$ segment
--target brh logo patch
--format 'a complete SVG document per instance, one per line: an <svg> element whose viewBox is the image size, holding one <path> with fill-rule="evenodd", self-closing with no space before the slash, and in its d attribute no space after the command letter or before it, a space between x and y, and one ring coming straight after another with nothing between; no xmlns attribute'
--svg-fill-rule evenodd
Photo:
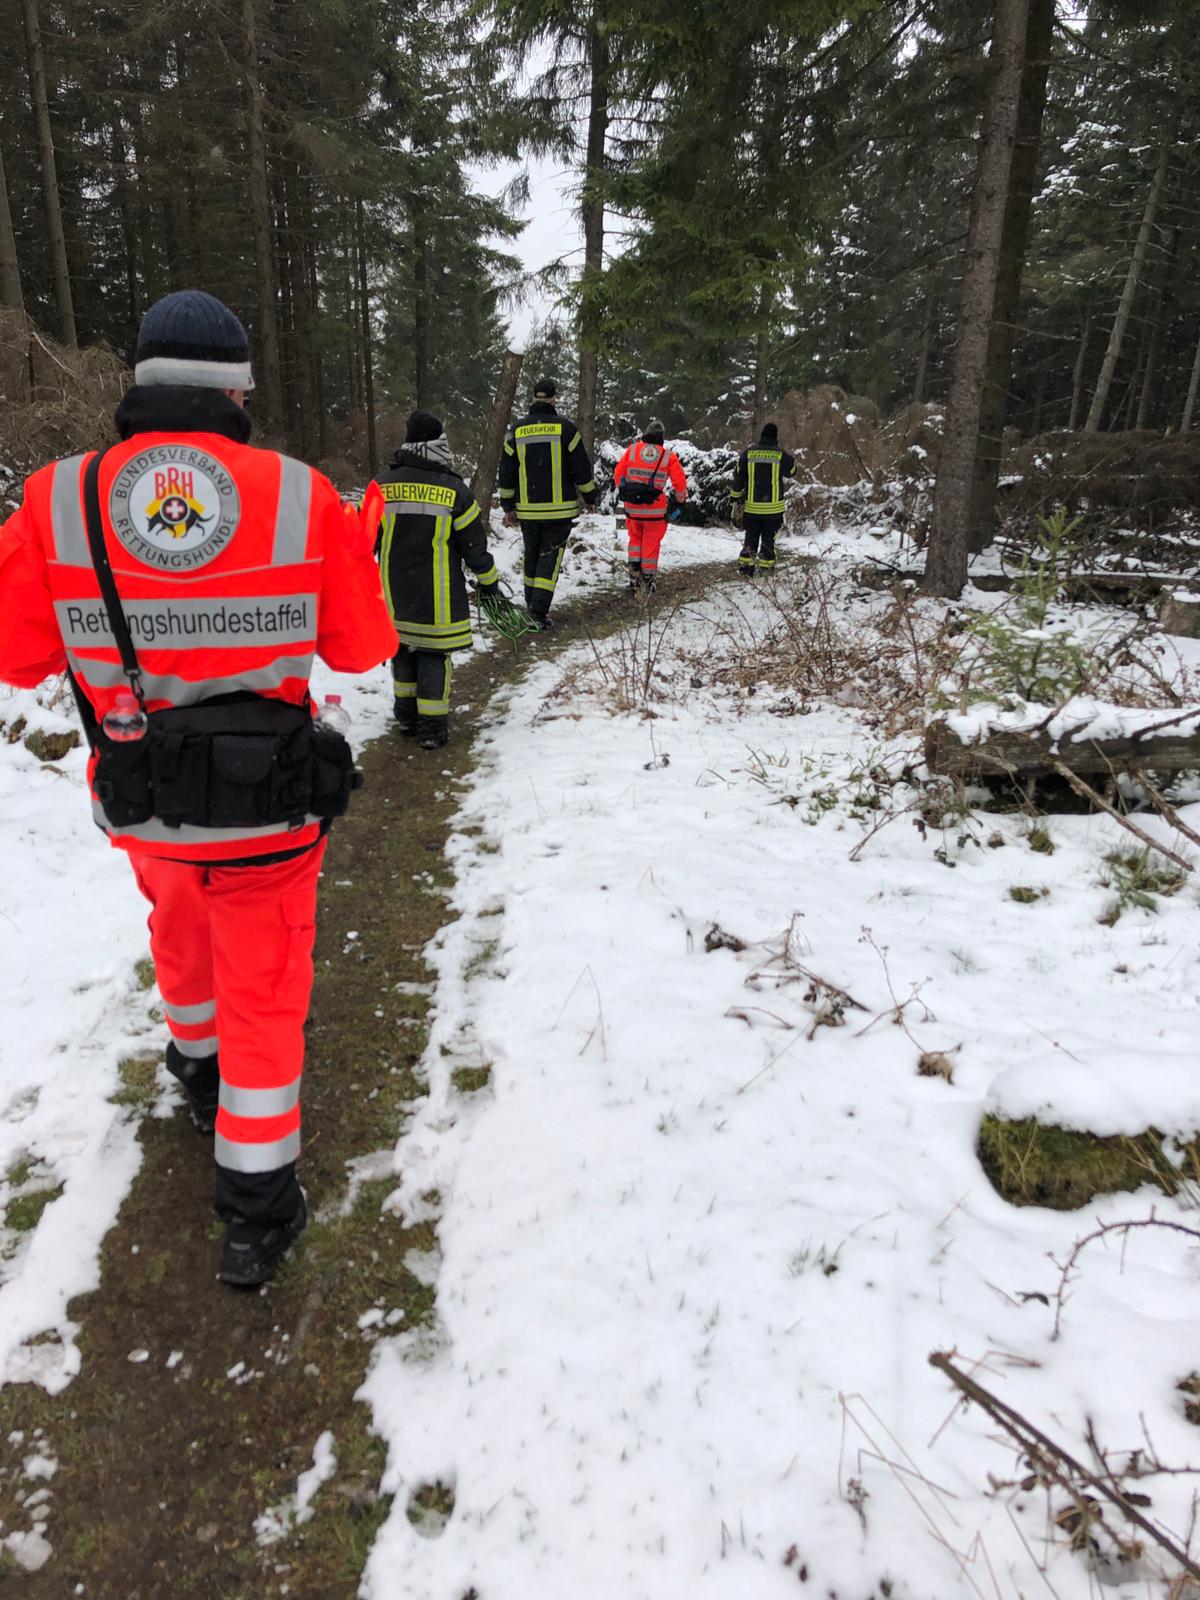
<svg viewBox="0 0 1200 1600"><path fill-rule="evenodd" d="M237 527L240 515L240 501L235 481L223 465L209 454L185 444L169 444L144 450L129 460L117 475L110 492L109 509L114 531L127 550L141 561L162 571L188 572L211 563L227 545Z"/></svg>

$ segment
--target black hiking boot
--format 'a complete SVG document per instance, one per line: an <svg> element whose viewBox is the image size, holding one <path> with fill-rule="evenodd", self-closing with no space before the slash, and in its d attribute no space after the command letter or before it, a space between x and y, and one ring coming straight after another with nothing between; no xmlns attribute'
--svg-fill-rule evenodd
<svg viewBox="0 0 1200 1600"><path fill-rule="evenodd" d="M637 594L640 589L642 578L642 569L641 562L629 560L628 565L628 572L629 576L628 589L631 594Z"/></svg>
<svg viewBox="0 0 1200 1600"><path fill-rule="evenodd" d="M534 622L537 624L539 631L550 631L554 629L554 624L550 617L546 614L531 612L530 614Z"/></svg>
<svg viewBox="0 0 1200 1600"><path fill-rule="evenodd" d="M415 730L420 748L427 750L437 749L448 743L448 716L426 716L417 718Z"/></svg>
<svg viewBox="0 0 1200 1600"><path fill-rule="evenodd" d="M173 1041L167 1044L165 1065L181 1086L192 1122L201 1134L211 1137L214 1133L218 1104L220 1078L217 1054L201 1058L190 1058L183 1055Z"/></svg>
<svg viewBox="0 0 1200 1600"><path fill-rule="evenodd" d="M298 1209L290 1220L284 1223L267 1224L238 1220L227 1223L219 1279L222 1283L239 1288L256 1288L273 1278L281 1260L304 1229L307 1222L306 1200L301 1189Z"/></svg>
<svg viewBox="0 0 1200 1600"><path fill-rule="evenodd" d="M404 736L412 736L416 734L416 715L415 702L411 699L403 699L395 698L394 703L394 718L397 731Z"/></svg>

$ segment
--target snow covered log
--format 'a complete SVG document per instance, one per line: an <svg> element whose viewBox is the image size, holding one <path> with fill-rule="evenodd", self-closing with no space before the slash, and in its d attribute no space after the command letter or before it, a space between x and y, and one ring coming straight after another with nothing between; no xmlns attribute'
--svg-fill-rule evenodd
<svg viewBox="0 0 1200 1600"><path fill-rule="evenodd" d="M1166 731L1148 736L1129 735L1109 737L1056 735L1045 729L989 728L982 740L965 740L940 717L927 725L925 733L925 760L931 774L972 779L992 776L1034 777L1050 775L1057 761L1075 773L1102 775L1136 766L1161 774L1200 769L1200 730Z"/></svg>

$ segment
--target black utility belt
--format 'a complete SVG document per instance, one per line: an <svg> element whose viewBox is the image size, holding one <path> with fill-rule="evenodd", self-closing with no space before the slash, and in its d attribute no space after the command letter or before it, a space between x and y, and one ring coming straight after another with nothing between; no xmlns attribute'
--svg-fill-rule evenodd
<svg viewBox="0 0 1200 1600"><path fill-rule="evenodd" d="M116 743L97 728L94 747L98 755L92 786L110 827L118 832L156 819L169 827L253 828L284 823L298 829L312 818L331 819L346 813L352 793L363 784L349 745L341 733L312 719L308 706L242 694L218 697L200 704L151 712L144 738Z"/></svg>
<svg viewBox="0 0 1200 1600"><path fill-rule="evenodd" d="M632 484L625 482L620 486L620 497L626 504L645 505L654 502L663 495L664 490L636 483Z"/></svg>

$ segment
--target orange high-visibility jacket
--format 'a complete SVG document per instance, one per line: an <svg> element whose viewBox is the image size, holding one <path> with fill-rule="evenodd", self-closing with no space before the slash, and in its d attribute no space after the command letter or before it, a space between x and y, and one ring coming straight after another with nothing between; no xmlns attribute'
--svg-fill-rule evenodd
<svg viewBox="0 0 1200 1600"><path fill-rule="evenodd" d="M630 481L662 488L662 492L650 503L626 506L627 516L640 521L664 520L666 516L667 504L666 486L668 482L680 503L687 499L687 480L679 458L668 448L638 439L626 449L614 469L614 483L618 488L628 475Z"/></svg>
<svg viewBox="0 0 1200 1600"><path fill-rule="evenodd" d="M375 529L346 514L329 480L296 459L238 442L217 405L213 431L140 431L107 451L100 466L99 495L106 546L143 675L148 710L191 704L231 691L245 690L299 704L305 701L314 652L337 671L364 671L391 656L398 646L371 551ZM90 558L82 500L83 472L91 456L75 456L40 469L25 484L23 504L0 529L0 681L27 688L68 667L100 719L127 683ZM289 832L286 824L246 829L171 827L155 819L115 834L94 799L94 814L117 846L173 859L220 862L304 847L320 835L318 821ZM148 402L154 390L132 391Z"/></svg>

